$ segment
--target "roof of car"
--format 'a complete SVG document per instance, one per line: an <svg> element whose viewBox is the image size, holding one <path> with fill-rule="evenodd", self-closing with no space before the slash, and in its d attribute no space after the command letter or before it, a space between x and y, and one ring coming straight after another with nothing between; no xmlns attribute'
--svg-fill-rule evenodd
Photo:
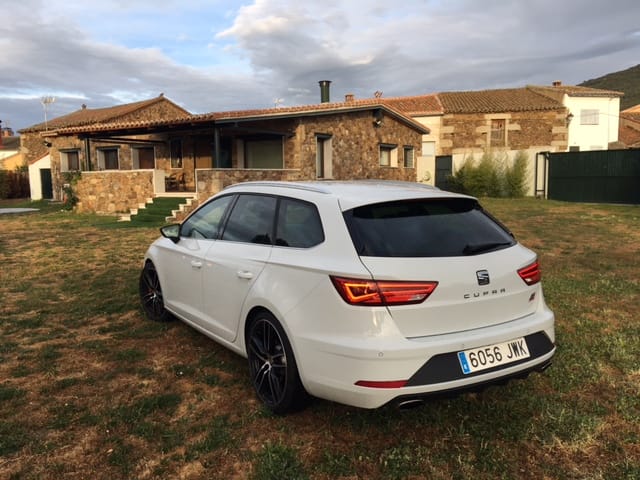
<svg viewBox="0 0 640 480"><path fill-rule="evenodd" d="M444 191L432 186L414 182L375 180L356 180L354 181L300 181L246 182L233 185L226 189L239 189L247 191L256 190L263 192L271 191L278 194L285 194L286 190L292 191L296 190L325 195L330 195L338 199L343 210L347 210L362 205L397 200L417 198L431 198L456 197L470 198L460 194Z"/></svg>

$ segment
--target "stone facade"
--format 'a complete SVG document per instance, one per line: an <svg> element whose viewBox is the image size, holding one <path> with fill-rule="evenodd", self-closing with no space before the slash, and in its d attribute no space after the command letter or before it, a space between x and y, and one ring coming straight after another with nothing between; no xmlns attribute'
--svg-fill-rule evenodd
<svg viewBox="0 0 640 480"><path fill-rule="evenodd" d="M199 201L203 201L222 190L226 187L238 183L253 181L291 181L300 180L300 170L262 170L240 169L205 169L196 171L197 183L197 197Z"/></svg>
<svg viewBox="0 0 640 480"><path fill-rule="evenodd" d="M185 118L185 111L162 97L150 101L96 110L83 109L50 121L46 132L42 124L22 131L22 149L30 164L49 153L54 200L62 200L67 171L74 170L77 157L82 176L73 188L79 200L77 211L111 214L125 212L153 197L165 193L165 187L175 186L164 179L176 173L180 192L196 194L202 201L231 183L253 180L316 180L317 149L320 142L326 150L324 178L340 180L365 179L416 180L415 164L404 168L404 150L413 152L413 162L420 155L422 127L379 104L348 108L322 105L300 114L298 109L250 112L232 112L227 118L225 114ZM282 168L256 169L245 168L245 151L252 142L265 142L282 139ZM394 152L388 166L380 166L381 146ZM175 118L176 122L163 122L168 118ZM150 159L149 148L153 148L153 160ZM147 124L155 126L149 134ZM215 158L215 151L222 153L219 159Z"/></svg>
<svg viewBox="0 0 640 480"><path fill-rule="evenodd" d="M79 212L93 212L101 214L113 214L127 212L132 208L136 208L154 196L153 177L153 171L114 171L92 172L82 172L80 178L73 189L80 200L75 209Z"/></svg>
<svg viewBox="0 0 640 480"><path fill-rule="evenodd" d="M465 114L447 114L442 117L442 125L440 130L439 153L444 156L459 153L475 153L492 150L526 150L536 146L552 146L559 150L566 150L568 138L565 108L555 111L534 111L488 114L479 113ZM505 142L497 145L492 145L491 136L491 120L505 120Z"/></svg>

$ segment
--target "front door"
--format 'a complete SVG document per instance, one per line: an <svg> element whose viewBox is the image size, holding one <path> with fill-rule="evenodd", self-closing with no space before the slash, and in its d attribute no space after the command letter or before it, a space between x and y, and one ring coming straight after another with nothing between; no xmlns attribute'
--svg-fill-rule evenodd
<svg viewBox="0 0 640 480"><path fill-rule="evenodd" d="M40 169L40 175L42 198L45 199L53 199L53 191L51 170L50 168L48 169Z"/></svg>

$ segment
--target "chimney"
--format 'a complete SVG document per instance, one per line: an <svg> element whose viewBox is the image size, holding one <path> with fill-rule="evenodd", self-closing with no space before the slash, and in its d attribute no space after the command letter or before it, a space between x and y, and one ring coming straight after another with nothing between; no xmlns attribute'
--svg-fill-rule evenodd
<svg viewBox="0 0 640 480"><path fill-rule="evenodd" d="M562 81L558 80L554 81L552 83L553 88L554 87L558 87L562 86Z"/></svg>
<svg viewBox="0 0 640 480"><path fill-rule="evenodd" d="M345 103L353 103L355 100L355 95L352 93L347 93L349 94L345 94Z"/></svg>
<svg viewBox="0 0 640 480"><path fill-rule="evenodd" d="M321 93L321 103L329 103L330 101L330 87L331 81L327 80L323 80L319 82Z"/></svg>

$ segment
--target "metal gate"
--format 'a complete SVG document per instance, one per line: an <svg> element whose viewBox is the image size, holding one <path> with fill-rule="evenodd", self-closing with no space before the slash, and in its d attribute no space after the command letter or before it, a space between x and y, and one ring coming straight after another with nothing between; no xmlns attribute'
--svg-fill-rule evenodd
<svg viewBox="0 0 640 480"><path fill-rule="evenodd" d="M640 149L550 153L547 157L549 162L548 179L548 199L578 202L611 203L640 204Z"/></svg>
<svg viewBox="0 0 640 480"><path fill-rule="evenodd" d="M449 184L449 178L452 174L452 167L453 163L451 154L446 156L436 156L435 161L436 168L435 177L435 186L443 190L448 190Z"/></svg>

